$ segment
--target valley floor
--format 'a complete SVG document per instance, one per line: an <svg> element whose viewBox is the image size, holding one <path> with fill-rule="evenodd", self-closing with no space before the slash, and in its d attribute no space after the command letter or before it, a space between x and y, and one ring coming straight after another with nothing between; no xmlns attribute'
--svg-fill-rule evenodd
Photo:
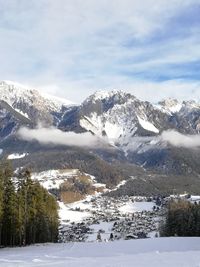
<svg viewBox="0 0 200 267"><path fill-rule="evenodd" d="M99 243L95 242L87 243L73 243L51 244L43 244L20 248L5 248L0 250L0 267L21 267L42 266L65 267L65 266L72 267L82 266L83 267L99 266L103 267L107 266L126 267L132 266L141 267L189 267L200 267L200 238L157 238L134 240L127 241L105 242Z"/></svg>

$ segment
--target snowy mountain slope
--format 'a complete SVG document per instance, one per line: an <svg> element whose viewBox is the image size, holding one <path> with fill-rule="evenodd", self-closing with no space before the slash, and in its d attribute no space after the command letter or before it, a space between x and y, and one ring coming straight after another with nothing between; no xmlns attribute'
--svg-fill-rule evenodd
<svg viewBox="0 0 200 267"><path fill-rule="evenodd" d="M162 143L160 139L153 138L163 133L163 131L172 129L185 134L196 134L200 132L200 104L193 101L187 101L179 102L174 99L168 99L156 105L152 105L151 103L142 101L129 94L119 91L113 91L109 92L98 92L86 99L76 112L76 118L79 118L79 126L86 131L90 131L96 135L106 138L110 144L117 146L125 152L132 151L137 151L138 153L142 153L148 150L166 148L166 144Z"/></svg>
<svg viewBox="0 0 200 267"><path fill-rule="evenodd" d="M12 108L8 103L2 100L0 100L0 140L2 140L9 137L10 135L15 134L16 130L21 126L26 126L31 127L33 123L32 122L32 121L23 114L17 110Z"/></svg>
<svg viewBox="0 0 200 267"><path fill-rule="evenodd" d="M77 243L55 244L48 244L38 245L20 248L9 248L1 249L0 254L0 263L2 267L47 266L53 266L62 267L66 266L77 267L77 266L90 267L96 266L100 267L111 266L130 267L134 266L141 267L192 267L197 267L200 263L200 250L199 246L200 242L200 238L155 238L126 241L111 242L105 243Z"/></svg>
<svg viewBox="0 0 200 267"><path fill-rule="evenodd" d="M192 134L196 134L200 132L200 104L194 101L186 101L188 102L183 102L183 105L181 109L177 115L177 125L181 132Z"/></svg>
<svg viewBox="0 0 200 267"><path fill-rule="evenodd" d="M155 108L148 102L144 102L139 100L133 96L124 92L118 91L104 92L97 92L86 99L78 109L74 111L76 119L77 129L81 127L83 131L90 131L100 137L106 137L109 143L122 147L126 146L134 136L149 136L158 134L161 131L170 127L169 115ZM62 127L69 128L68 116L64 116L61 123Z"/></svg>
<svg viewBox="0 0 200 267"><path fill-rule="evenodd" d="M185 101L179 102L178 100L174 99L167 99L163 101L162 101L155 105L154 106L162 111L168 113L170 116L171 120L174 124L174 128L175 128L179 131L184 133L191 134L199 133L200 127L200 118L199 120L200 114L200 103L197 102L193 100L189 101Z"/></svg>
<svg viewBox="0 0 200 267"><path fill-rule="evenodd" d="M74 111L72 118L76 118L73 125L73 129L79 131L89 131L102 138L106 138L110 144L114 145L124 152L127 157L128 161L144 166L151 169L157 169L162 172L167 173L179 174L184 175L193 173L195 176L199 171L198 165L199 153L191 150L172 147L162 141L158 136L165 130L173 129L184 134L198 134L200 130L200 105L194 101L186 101L180 102L170 99L162 102L155 106L148 102L141 101L129 94L120 91L104 92L100 91L92 95L83 102L81 106ZM67 129L70 128L71 121L68 116L64 117L63 125L65 130L65 122L67 122Z"/></svg>
<svg viewBox="0 0 200 267"><path fill-rule="evenodd" d="M157 104L154 106L160 109L164 112L169 113L170 115L174 113L176 113L180 111L183 105L184 104L178 101L179 100L168 98L170 99L166 99L162 101L161 101Z"/></svg>
<svg viewBox="0 0 200 267"><path fill-rule="evenodd" d="M47 109L52 111L56 111L62 107L62 106L73 105L74 103L66 99L64 99L44 93L40 93L37 89L28 88L18 83L13 82L9 81L1 81L0 84L0 99L4 100L5 101L12 106L14 106L16 102L20 100L26 102L30 104L37 104L42 107L43 103L47 108Z"/></svg>
<svg viewBox="0 0 200 267"><path fill-rule="evenodd" d="M61 118L63 113L66 109L70 109L72 103L66 100L39 93L36 89L28 89L21 85L7 81L8 82L2 81L0 84L0 142L12 135L16 133L18 129L22 126L35 127L37 123L41 123L45 125L56 125Z"/></svg>
<svg viewBox="0 0 200 267"><path fill-rule="evenodd" d="M39 121L52 124L54 120L54 113L61 112L62 108L73 104L69 101L60 99L47 95L39 93L39 91L32 89L26 88L21 85L15 83L3 81L0 84L0 100L3 100L5 102L18 112L24 116L28 118L35 123L39 122Z"/></svg>
<svg viewBox="0 0 200 267"><path fill-rule="evenodd" d="M48 190L53 189L59 189L60 185L66 181L71 178L78 178L82 176L80 175L84 175L88 177L88 181L96 188L100 187L105 188L106 185L104 184L96 183L94 176L82 172L78 169L62 169L52 170L54 169L46 171L45 171L37 173L32 173L31 178L32 179L39 182L42 186Z"/></svg>
<svg viewBox="0 0 200 267"><path fill-rule="evenodd" d="M54 189L59 189L59 186L69 178L75 177L79 174L79 170L75 169L70 169L66 170L53 170L45 171L38 173L33 173L31 176L32 179L36 181L39 181L42 186L48 190L53 188Z"/></svg>

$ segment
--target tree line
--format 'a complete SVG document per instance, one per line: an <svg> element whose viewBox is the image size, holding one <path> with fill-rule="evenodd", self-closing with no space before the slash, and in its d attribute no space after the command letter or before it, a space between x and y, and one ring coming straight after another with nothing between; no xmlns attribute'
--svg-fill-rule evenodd
<svg viewBox="0 0 200 267"><path fill-rule="evenodd" d="M169 203L165 222L162 226L161 229L161 235L164 236L200 236L200 204L194 203L194 204L189 202L189 201L184 200L180 200L178 201L173 201Z"/></svg>
<svg viewBox="0 0 200 267"><path fill-rule="evenodd" d="M0 246L18 246L46 242L56 242L58 237L58 211L57 203L54 197L48 193L48 191L41 186L38 182L31 180L29 171L27 170L22 171L17 177L14 177L12 169L8 162L4 162L0 167Z"/></svg>

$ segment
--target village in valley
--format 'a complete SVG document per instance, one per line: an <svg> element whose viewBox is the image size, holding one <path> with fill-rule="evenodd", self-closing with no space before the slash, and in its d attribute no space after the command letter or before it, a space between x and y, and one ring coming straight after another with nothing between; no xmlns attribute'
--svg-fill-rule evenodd
<svg viewBox="0 0 200 267"><path fill-rule="evenodd" d="M150 197L142 196L110 196L109 192L117 190L124 185L127 181L123 181L111 190L106 189L106 185L96 182L95 177L75 169L66 169L64 170L54 170L33 174L31 179L37 180L52 193L57 195L59 207L60 226L59 227L59 242L94 242L98 241L105 242L119 240L123 240L147 238L160 237L160 229L163 223L166 213L167 202L172 199L185 199L191 202L200 202L200 196L192 196L185 192L183 195L175 194L168 196L155 195ZM86 183L92 190L86 195L81 195L77 191L72 195L70 191L71 199L65 197L69 194L67 186L71 187L79 182L81 186Z"/></svg>
<svg viewBox="0 0 200 267"><path fill-rule="evenodd" d="M124 197L114 198L100 195L89 197L85 200L68 205L65 208L65 214L62 210L61 214L65 215L67 219L67 213L71 215L68 219L61 220L60 233L60 241L63 242L84 242L104 241L106 242L110 240L129 239L145 238L159 235L159 222L162 220L163 209L159 200L156 206L156 202L153 198L139 197Z"/></svg>
<svg viewBox="0 0 200 267"><path fill-rule="evenodd" d="M166 198L156 197L129 197L127 196L115 198L101 195L89 197L85 200L81 201L65 206L60 212L61 216L64 215L59 229L60 235L60 242L91 242L100 241L105 242L117 240L124 240L146 238L159 237L159 231L163 221L166 210L166 205L170 198L183 198L193 202L195 201L199 201L198 197L192 197L186 194L182 195L172 196ZM67 219L68 213L71 216Z"/></svg>

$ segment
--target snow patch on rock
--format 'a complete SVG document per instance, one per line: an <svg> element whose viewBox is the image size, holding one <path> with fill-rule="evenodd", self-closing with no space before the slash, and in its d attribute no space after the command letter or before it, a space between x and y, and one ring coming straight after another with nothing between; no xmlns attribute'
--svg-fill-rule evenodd
<svg viewBox="0 0 200 267"><path fill-rule="evenodd" d="M151 131L149 132L159 133L159 131L152 123L147 121L143 119L138 116L137 117L139 122L142 127L146 130Z"/></svg>
<svg viewBox="0 0 200 267"><path fill-rule="evenodd" d="M23 158L29 154L27 153L20 154L16 153L12 153L14 154L7 155L9 156L6 158L10 160Z"/></svg>

